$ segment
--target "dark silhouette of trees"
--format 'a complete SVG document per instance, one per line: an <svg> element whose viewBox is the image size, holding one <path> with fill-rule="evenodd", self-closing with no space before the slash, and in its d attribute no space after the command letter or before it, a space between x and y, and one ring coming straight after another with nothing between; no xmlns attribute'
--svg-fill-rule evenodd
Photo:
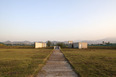
<svg viewBox="0 0 116 77"><path fill-rule="evenodd" d="M52 43L50 42L52 41L47 41L47 46L50 47Z"/></svg>
<svg viewBox="0 0 116 77"><path fill-rule="evenodd" d="M62 43L57 43L57 46L60 46L62 49L62 47L66 47L66 45L65 44L61 42Z"/></svg>

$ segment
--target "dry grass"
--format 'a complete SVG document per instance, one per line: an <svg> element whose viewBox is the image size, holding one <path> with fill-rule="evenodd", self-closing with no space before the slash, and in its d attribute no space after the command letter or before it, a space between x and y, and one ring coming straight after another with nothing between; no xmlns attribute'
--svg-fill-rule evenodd
<svg viewBox="0 0 116 77"><path fill-rule="evenodd" d="M80 49L82 50L78 49L64 49L62 50L66 57L72 65L77 72L83 77L116 77L116 50L114 49Z"/></svg>
<svg viewBox="0 0 116 77"><path fill-rule="evenodd" d="M50 54L52 51L52 49L0 49L0 77L32 77L37 74L37 73L41 68L44 64L46 60L46 59Z"/></svg>

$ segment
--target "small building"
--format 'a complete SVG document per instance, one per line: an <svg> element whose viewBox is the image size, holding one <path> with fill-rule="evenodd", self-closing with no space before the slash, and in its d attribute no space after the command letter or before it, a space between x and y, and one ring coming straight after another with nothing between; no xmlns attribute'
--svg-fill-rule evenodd
<svg viewBox="0 0 116 77"><path fill-rule="evenodd" d="M78 48L81 49L89 47L88 46L86 42L80 42L78 43L73 43L72 46L74 48Z"/></svg>
<svg viewBox="0 0 116 77"><path fill-rule="evenodd" d="M73 41L68 41L67 46L67 47L72 48Z"/></svg>
<svg viewBox="0 0 116 77"><path fill-rule="evenodd" d="M60 46L54 46L54 49L61 49Z"/></svg>
<svg viewBox="0 0 116 77"><path fill-rule="evenodd" d="M35 48L42 48L46 47L46 43L41 43L35 42Z"/></svg>
<svg viewBox="0 0 116 77"><path fill-rule="evenodd" d="M68 44L72 44L74 42L72 41L68 41Z"/></svg>

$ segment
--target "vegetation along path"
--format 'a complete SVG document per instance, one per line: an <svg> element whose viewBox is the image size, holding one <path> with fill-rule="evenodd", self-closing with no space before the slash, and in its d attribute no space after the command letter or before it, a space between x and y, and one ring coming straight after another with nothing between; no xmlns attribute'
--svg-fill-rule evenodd
<svg viewBox="0 0 116 77"><path fill-rule="evenodd" d="M38 74L37 77L78 77L76 73L75 73L70 65L65 58L63 54L59 49L55 49L48 60L46 64L41 70Z"/></svg>

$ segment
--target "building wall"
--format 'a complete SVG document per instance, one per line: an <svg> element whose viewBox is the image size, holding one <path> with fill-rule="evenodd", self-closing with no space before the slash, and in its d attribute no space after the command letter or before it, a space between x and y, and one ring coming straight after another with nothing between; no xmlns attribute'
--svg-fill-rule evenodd
<svg viewBox="0 0 116 77"><path fill-rule="evenodd" d="M85 48L89 47L88 46L88 44L87 43L83 43L82 47Z"/></svg>
<svg viewBox="0 0 116 77"><path fill-rule="evenodd" d="M82 44L80 43L78 43L79 47L77 48L81 49L82 48Z"/></svg>
<svg viewBox="0 0 116 77"><path fill-rule="evenodd" d="M42 43L43 47L46 47L46 43Z"/></svg>
<svg viewBox="0 0 116 77"><path fill-rule="evenodd" d="M77 48L81 49L82 48L87 48L87 43L85 42L80 42L78 43L73 43L73 48Z"/></svg>
<svg viewBox="0 0 116 77"><path fill-rule="evenodd" d="M35 42L35 48L41 48L46 47L46 43L39 43Z"/></svg>
<svg viewBox="0 0 116 77"><path fill-rule="evenodd" d="M83 48L87 48L87 43L85 42L79 42L79 49Z"/></svg>
<svg viewBox="0 0 116 77"><path fill-rule="evenodd" d="M74 42L72 41L68 41L69 44L72 44Z"/></svg>

